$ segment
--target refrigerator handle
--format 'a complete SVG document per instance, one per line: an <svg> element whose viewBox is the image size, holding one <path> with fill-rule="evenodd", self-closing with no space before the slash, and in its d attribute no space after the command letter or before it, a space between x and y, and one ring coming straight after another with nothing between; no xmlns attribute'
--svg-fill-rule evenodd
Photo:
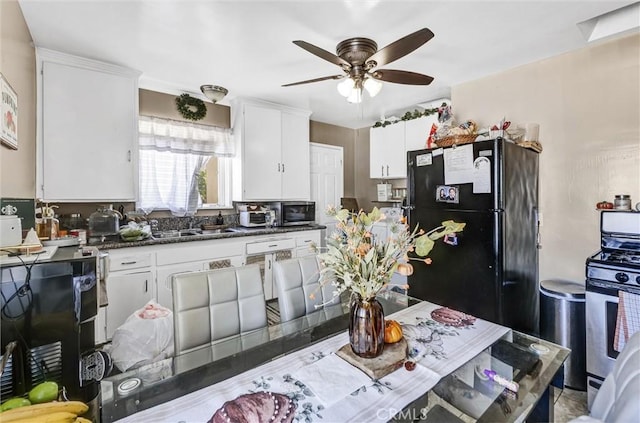
<svg viewBox="0 0 640 423"><path fill-rule="evenodd" d="M536 246L537 250L542 248L541 239L541 231L540 233L541 222L540 215L537 207L533 207L532 212L534 213L536 228Z"/></svg>

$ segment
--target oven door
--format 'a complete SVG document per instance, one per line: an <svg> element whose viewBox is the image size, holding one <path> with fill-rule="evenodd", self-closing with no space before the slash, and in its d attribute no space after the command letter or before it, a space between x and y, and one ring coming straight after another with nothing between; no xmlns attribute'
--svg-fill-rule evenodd
<svg viewBox="0 0 640 423"><path fill-rule="evenodd" d="M618 291L615 289L606 290L604 289L595 291L593 290L587 290L586 295L586 341L587 345L586 360L586 372L604 379L612 370L616 359L619 353L613 349L618 307Z"/></svg>

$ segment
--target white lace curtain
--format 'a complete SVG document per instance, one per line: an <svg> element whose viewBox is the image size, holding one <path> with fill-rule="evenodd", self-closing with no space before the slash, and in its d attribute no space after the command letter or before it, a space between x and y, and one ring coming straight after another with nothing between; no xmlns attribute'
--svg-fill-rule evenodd
<svg viewBox="0 0 640 423"><path fill-rule="evenodd" d="M193 215L201 203L198 187L198 174L210 157L229 157L234 155L234 147L229 129L152 117L140 116L139 121L139 173L140 195L138 207L148 213L155 209L169 209L173 215L180 216Z"/></svg>

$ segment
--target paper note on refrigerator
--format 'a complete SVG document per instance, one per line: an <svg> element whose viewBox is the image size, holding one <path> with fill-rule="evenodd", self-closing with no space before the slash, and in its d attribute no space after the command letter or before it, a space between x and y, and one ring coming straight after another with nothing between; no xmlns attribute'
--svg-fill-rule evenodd
<svg viewBox="0 0 640 423"><path fill-rule="evenodd" d="M469 183L473 182L474 173L473 160L473 144L468 144L466 145L459 146L452 148L448 148L444 150L444 176L446 185Z"/></svg>
<svg viewBox="0 0 640 423"><path fill-rule="evenodd" d="M491 193L491 164L490 160L486 157L479 157L474 160L473 194L487 193Z"/></svg>

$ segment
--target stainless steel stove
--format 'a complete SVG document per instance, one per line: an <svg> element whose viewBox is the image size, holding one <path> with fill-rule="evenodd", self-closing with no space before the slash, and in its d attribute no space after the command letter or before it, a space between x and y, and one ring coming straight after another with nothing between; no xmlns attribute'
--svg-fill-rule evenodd
<svg viewBox="0 0 640 423"><path fill-rule="evenodd" d="M640 296L640 213L636 212L602 211L601 216L601 250L587 259L586 264L586 334L587 383L589 409L605 377L611 372L619 352L614 349L614 341L618 310L619 292L626 292Z"/></svg>

